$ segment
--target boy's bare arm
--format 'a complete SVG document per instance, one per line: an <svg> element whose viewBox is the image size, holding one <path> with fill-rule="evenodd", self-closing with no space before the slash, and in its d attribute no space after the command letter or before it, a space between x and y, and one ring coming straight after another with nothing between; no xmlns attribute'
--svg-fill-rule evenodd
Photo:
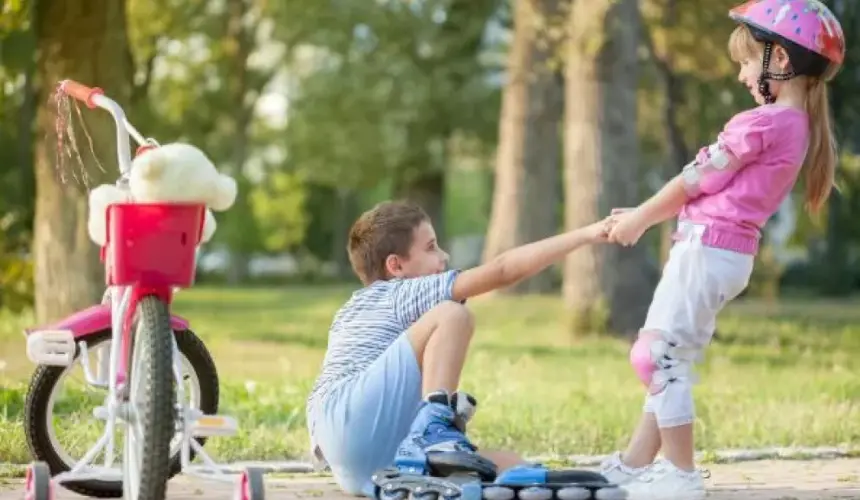
<svg viewBox="0 0 860 500"><path fill-rule="evenodd" d="M586 244L605 241L607 228L605 220L597 223L551 237L506 251L487 263L461 272L454 281L452 292L453 300L460 301L497 289L507 287L536 274L563 258L572 251Z"/></svg>

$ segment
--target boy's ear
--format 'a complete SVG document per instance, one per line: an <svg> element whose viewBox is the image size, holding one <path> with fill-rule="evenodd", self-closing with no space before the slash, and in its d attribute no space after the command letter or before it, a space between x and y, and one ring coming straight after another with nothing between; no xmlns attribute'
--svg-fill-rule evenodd
<svg viewBox="0 0 860 500"><path fill-rule="evenodd" d="M385 266L386 274L391 277L400 277L402 274L402 263L400 257L394 254L389 254L386 258L385 262Z"/></svg>

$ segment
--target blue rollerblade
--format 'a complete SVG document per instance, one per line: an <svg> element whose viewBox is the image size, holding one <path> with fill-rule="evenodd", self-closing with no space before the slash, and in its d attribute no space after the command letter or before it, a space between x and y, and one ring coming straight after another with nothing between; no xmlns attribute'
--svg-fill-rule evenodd
<svg viewBox="0 0 860 500"><path fill-rule="evenodd" d="M393 466L377 472L372 479L375 485L375 495L378 500L404 500L408 497L425 500L624 500L627 494L598 473L578 470L566 470L552 471L538 464L522 466L510 469L499 475L495 464L479 455L476 448L465 435L466 425L473 414L477 403L473 397L462 392L452 394L437 392L428 396L417 416L408 435L399 448Z"/></svg>
<svg viewBox="0 0 860 500"><path fill-rule="evenodd" d="M476 401L472 396L461 392L450 394L442 391L429 394L419 411L407 437L398 448L394 466L398 470L405 474L417 475L446 476L465 472L477 474L482 480L492 480L496 475L496 465L477 454L477 449L465 435L466 425L474 412Z"/></svg>

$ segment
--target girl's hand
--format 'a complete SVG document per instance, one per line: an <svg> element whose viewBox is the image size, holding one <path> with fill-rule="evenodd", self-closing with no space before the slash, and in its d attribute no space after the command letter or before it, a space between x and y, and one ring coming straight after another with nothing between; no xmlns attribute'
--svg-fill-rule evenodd
<svg viewBox="0 0 860 500"><path fill-rule="evenodd" d="M612 208L610 215L606 219L609 231L616 224L620 216L629 212L635 210L635 208Z"/></svg>
<svg viewBox="0 0 860 500"><path fill-rule="evenodd" d="M590 241L594 243L604 243L608 241L608 236L612 226L613 221L612 221L611 217L607 217L607 218L589 225L584 228L584 233L588 239Z"/></svg>
<svg viewBox="0 0 860 500"><path fill-rule="evenodd" d="M618 212L611 216L615 222L609 234L609 241L615 243L625 246L630 246L635 245L648 228L646 221L642 220L638 211L629 209L614 209L613 212L616 210L625 210L622 212Z"/></svg>

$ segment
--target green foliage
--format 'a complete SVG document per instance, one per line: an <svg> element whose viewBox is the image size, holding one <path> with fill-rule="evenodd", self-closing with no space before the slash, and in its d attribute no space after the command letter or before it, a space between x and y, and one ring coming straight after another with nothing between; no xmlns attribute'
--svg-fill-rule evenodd
<svg viewBox="0 0 860 500"><path fill-rule="evenodd" d="M365 189L388 177L410 177L417 170L445 168L448 160L449 141L456 133L463 137L487 139L495 134L498 92L485 81L493 67L482 66L477 59L481 44L480 40L494 3L486 0L471 2L435 0L411 9L401 2L391 2L364 9L348 9L334 14L314 37L315 44L294 53L294 65L298 69L286 137L291 165L307 174L312 181Z"/></svg>
<svg viewBox="0 0 860 500"><path fill-rule="evenodd" d="M27 2L23 0L5 0L0 8L0 32L2 32L4 38L11 33L16 33L22 31L29 24L32 2Z"/></svg>
<svg viewBox="0 0 860 500"><path fill-rule="evenodd" d="M737 3L733 0L647 0L641 4L643 20L653 45L653 60L646 66L640 89L640 113L639 133L646 152L650 152L655 163L663 164L668 156L670 145L666 136L664 120L666 93L659 85L659 65L664 64L681 82L680 98L677 103L676 117L687 148L691 153L715 140L716 135L732 115L754 104L743 86L735 80L739 67L729 58L728 41L735 24L728 18L728 10ZM683 165L670 165L670 170L679 172Z"/></svg>
<svg viewBox="0 0 860 500"><path fill-rule="evenodd" d="M29 258L29 241L31 236L34 211L34 178L32 166L32 120L34 113L32 87L32 70L34 66L34 40L30 27L31 7L29 2L9 1L3 4L0 20L0 310L20 311L31 306L33 299L33 285L32 264Z"/></svg>
<svg viewBox="0 0 860 500"><path fill-rule="evenodd" d="M304 211L304 206L307 193L307 188L299 176L286 172L274 172L268 176L265 184L254 190L251 194L251 201L254 217L258 222L259 228L263 235L263 248L270 252L279 252L291 249L296 245L302 242L307 226L307 215Z"/></svg>
<svg viewBox="0 0 860 500"><path fill-rule="evenodd" d="M32 306L34 297L34 290L32 262L24 252L13 249L21 245L12 245L7 241L7 234L3 229L3 220L0 218L0 310L6 310L14 312L20 312Z"/></svg>

